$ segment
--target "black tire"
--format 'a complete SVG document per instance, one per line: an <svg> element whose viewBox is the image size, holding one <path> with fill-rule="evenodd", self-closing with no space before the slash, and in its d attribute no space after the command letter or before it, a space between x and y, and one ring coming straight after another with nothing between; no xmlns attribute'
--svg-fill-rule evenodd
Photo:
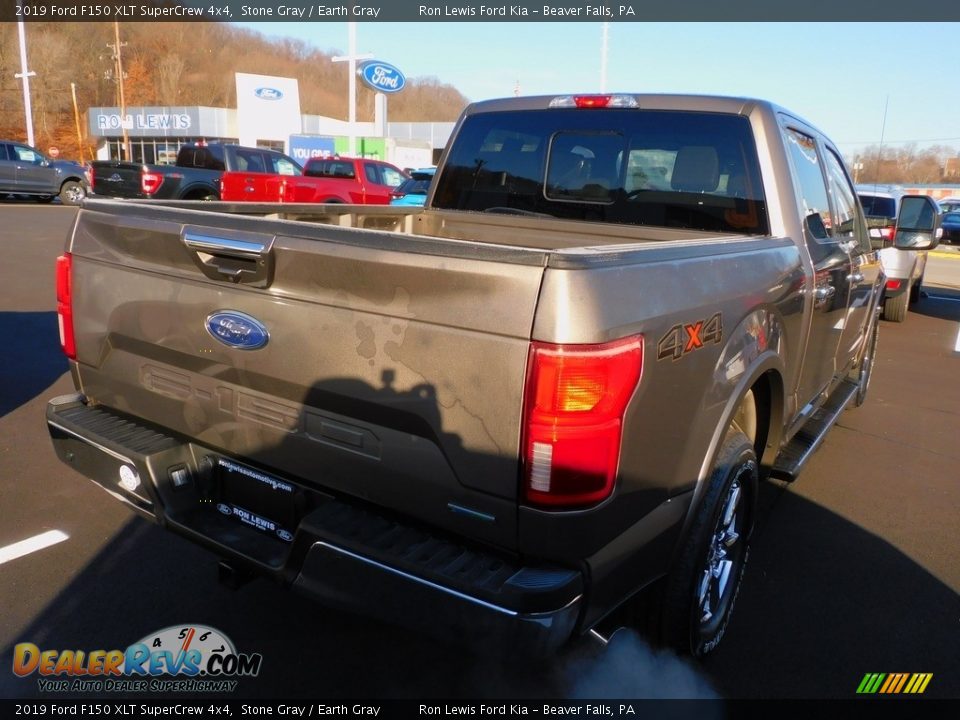
<svg viewBox="0 0 960 720"><path fill-rule="evenodd" d="M735 603L749 553L749 542L754 520L758 480L758 463L753 445L741 431L731 428L722 444L706 488L675 566L666 579L663 590L661 616L661 640L681 653L702 657L716 648L726 631Z"/></svg>
<svg viewBox="0 0 960 720"><path fill-rule="evenodd" d="M72 180L67 180L62 185L60 189L59 196L61 203L65 205L78 205L82 203L87 194L86 189L82 183Z"/></svg>
<svg viewBox="0 0 960 720"><path fill-rule="evenodd" d="M857 391L852 403L852 407L859 407L863 405L867 394L875 363L879 331L879 317L874 317L872 321L872 327L869 331L865 352L857 366L849 375L849 379L857 384Z"/></svg>
<svg viewBox="0 0 960 720"><path fill-rule="evenodd" d="M911 291L911 289L894 297L884 299L883 318L888 321L895 322L903 322L906 318Z"/></svg>

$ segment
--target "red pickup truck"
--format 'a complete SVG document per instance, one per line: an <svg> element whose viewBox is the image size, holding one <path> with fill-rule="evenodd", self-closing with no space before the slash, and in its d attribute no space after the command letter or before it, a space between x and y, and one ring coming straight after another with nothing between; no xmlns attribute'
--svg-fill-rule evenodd
<svg viewBox="0 0 960 720"><path fill-rule="evenodd" d="M336 157L332 158L313 158L308 160L301 175L237 171L222 173L220 196L223 201L310 203L389 204L392 191L409 176L393 165L382 161L370 159Z"/></svg>

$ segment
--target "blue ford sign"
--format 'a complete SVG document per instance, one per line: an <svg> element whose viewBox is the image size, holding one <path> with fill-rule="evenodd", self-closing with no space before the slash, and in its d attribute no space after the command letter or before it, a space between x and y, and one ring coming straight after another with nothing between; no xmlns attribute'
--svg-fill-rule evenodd
<svg viewBox="0 0 960 720"><path fill-rule="evenodd" d="M374 60L362 64L358 71L363 81L370 87L376 91L386 93L393 93L401 91L405 85L405 77L399 69L387 63Z"/></svg>
<svg viewBox="0 0 960 720"><path fill-rule="evenodd" d="M259 87L254 90L254 93L257 98L264 100L280 100L283 96L283 92L277 89L268 87Z"/></svg>
<svg viewBox="0 0 960 720"><path fill-rule="evenodd" d="M225 310L213 313L207 317L206 328L212 337L230 347L245 350L253 350L261 348L266 345L269 339L269 334L265 326L253 317L242 312Z"/></svg>

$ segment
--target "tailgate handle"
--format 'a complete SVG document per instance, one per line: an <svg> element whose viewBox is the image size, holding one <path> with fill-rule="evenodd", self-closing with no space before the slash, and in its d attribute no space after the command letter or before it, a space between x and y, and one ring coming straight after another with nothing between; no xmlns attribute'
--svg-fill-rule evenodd
<svg viewBox="0 0 960 720"><path fill-rule="evenodd" d="M222 281L226 280L236 283L262 288L269 287L272 278L273 260L272 248L274 239L271 235L266 241L257 239L255 234L250 233L248 238L214 235L193 229L183 229L182 238L183 245L189 250L195 263L205 276L213 280Z"/></svg>
<svg viewBox="0 0 960 720"><path fill-rule="evenodd" d="M184 233L183 240L186 246L192 250L231 257L247 259L261 259L266 249L266 244L261 242L211 236L193 233L188 231Z"/></svg>

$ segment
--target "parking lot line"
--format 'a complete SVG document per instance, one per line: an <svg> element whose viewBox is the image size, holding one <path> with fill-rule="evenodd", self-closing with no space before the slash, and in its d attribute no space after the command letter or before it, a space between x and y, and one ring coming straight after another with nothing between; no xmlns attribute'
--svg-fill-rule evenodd
<svg viewBox="0 0 960 720"><path fill-rule="evenodd" d="M57 530L52 530L4 547L0 547L0 565L67 540L69 536L61 531Z"/></svg>

